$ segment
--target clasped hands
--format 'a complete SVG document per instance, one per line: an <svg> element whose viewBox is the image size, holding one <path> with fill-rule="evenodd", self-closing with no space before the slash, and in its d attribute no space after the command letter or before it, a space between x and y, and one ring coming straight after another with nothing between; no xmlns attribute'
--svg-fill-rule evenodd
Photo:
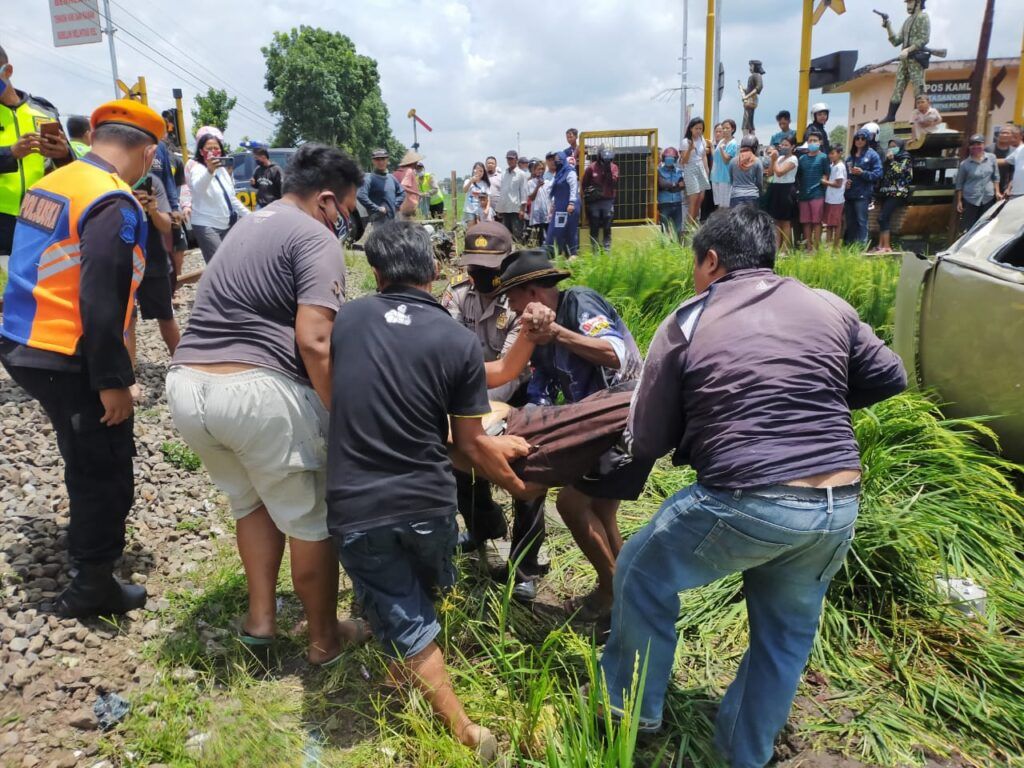
<svg viewBox="0 0 1024 768"><path fill-rule="evenodd" d="M539 345L545 345L555 340L562 327L554 321L556 316L554 310L539 302L530 302L524 311L520 319L520 331L533 343Z"/></svg>

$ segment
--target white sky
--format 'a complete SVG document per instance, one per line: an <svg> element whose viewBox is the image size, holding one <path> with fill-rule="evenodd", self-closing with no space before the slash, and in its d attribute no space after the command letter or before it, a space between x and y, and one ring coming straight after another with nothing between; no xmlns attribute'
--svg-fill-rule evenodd
<svg viewBox="0 0 1024 768"><path fill-rule="evenodd" d="M360 53L376 57L394 132L405 145L413 142L407 111L414 106L435 132L420 132L421 151L434 172L467 171L474 161L518 146L533 157L564 146L564 129L570 125L589 130L658 127L661 145L678 143L680 100L654 101L659 92L679 85L683 0L579 0L502 2L498 0L176 0L111 0L111 16L122 31L116 35L121 79L132 82L140 73L147 78L151 106L170 107L173 86L185 90L187 115L193 94L206 88L199 80L227 89L240 100L229 122L228 137L234 144L243 135L263 140L272 132L273 120L265 111L264 62L259 48L269 42L273 32L305 24L343 32L354 41ZM64 115L88 112L113 95L107 44L53 48L46 0L0 0L4 19L0 40L15 66L14 85L53 101ZM774 128L773 114L780 108L796 109L800 17L798 0L723 0L722 58L727 79L720 117L743 117L735 81L747 78L747 59L760 58L767 72L756 124L763 140ZM813 56L848 48L860 48L858 67L896 55L871 8L887 11L898 25L906 14L901 0L847 0L848 12L841 17L829 12L815 30ZM950 58L974 58L984 0L929 0L933 46L949 48ZM1024 24L1024 1L999 0L990 50L991 57L1018 56ZM705 0L690 0L689 81L698 86L703 82ZM129 48L146 48L131 35L146 41L152 54L169 72ZM847 97L830 95L834 116L846 113ZM703 102L702 91L691 91L690 100L699 115ZM142 25L158 30L161 41Z"/></svg>

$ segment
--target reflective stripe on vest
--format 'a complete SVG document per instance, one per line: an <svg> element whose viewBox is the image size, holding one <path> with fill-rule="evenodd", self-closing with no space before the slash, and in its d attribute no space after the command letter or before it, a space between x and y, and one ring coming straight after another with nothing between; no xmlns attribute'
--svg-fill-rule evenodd
<svg viewBox="0 0 1024 768"><path fill-rule="evenodd" d="M146 239L145 213L132 194L130 187L117 176L84 159L56 170L39 181L25 196L16 225L4 301L2 335L30 347L71 355L75 355L83 333L79 299L82 257L80 243L82 223L96 204L115 195L131 202L133 207L122 223L122 236L133 240L131 285L124 320L124 329L129 328L135 292L144 275L145 257L141 245Z"/></svg>
<svg viewBox="0 0 1024 768"><path fill-rule="evenodd" d="M45 172L45 158L37 152L32 152L18 161L18 169L7 173L0 173L0 214L18 215L21 201L27 189L43 177ZM12 147L24 134L38 131L37 122L53 121L53 117L25 102L14 108L0 104L0 147Z"/></svg>

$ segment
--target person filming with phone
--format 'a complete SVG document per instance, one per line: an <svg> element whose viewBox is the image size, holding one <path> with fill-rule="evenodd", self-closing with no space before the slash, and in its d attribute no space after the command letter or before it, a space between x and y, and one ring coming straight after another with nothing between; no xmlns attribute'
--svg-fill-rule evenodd
<svg viewBox="0 0 1024 768"><path fill-rule="evenodd" d="M74 160L70 146L61 128L57 109L49 102L15 88L11 81L14 69L4 49L0 46L0 255L10 255L16 221L25 191L56 166L64 165Z"/></svg>
<svg viewBox="0 0 1024 768"><path fill-rule="evenodd" d="M191 224L205 262L209 263L226 235L239 217L247 215L249 211L236 197L231 168L231 157L226 155L221 139L211 134L201 134L197 140L194 163L189 173L189 180L192 193L191 210Z"/></svg>

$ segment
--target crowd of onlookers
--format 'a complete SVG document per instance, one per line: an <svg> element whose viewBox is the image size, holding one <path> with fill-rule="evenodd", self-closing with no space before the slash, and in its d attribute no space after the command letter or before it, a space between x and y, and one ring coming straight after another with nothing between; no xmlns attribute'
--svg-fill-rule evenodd
<svg viewBox="0 0 1024 768"><path fill-rule="evenodd" d="M877 209L878 253L892 250L891 232L899 210L908 204L914 182L913 162L905 139L890 138L882 148L879 143L880 126L870 122L854 131L850 149L832 144L826 126L829 116L828 105L821 103L812 106L813 120L805 130L801 144L791 127L791 114L783 109L776 116L779 129L764 148L752 132L737 139L735 121L729 118L714 126L709 138L702 117L690 120L680 147L663 148L658 173L658 210L663 229L680 238L688 227L696 227L714 209L748 205L759 206L775 219L780 247L795 244L794 225L798 225L805 248L812 249L824 240L828 245L869 243L869 211ZM988 208L1003 197L1024 195L1024 182L1012 185L1014 168L1023 160L1020 127L1010 124L999 127L995 144L986 149L984 137L977 133L969 138L969 154L959 165L955 180L956 207L964 231L970 228ZM913 140L942 129L942 118L926 96L918 96L911 126Z"/></svg>

